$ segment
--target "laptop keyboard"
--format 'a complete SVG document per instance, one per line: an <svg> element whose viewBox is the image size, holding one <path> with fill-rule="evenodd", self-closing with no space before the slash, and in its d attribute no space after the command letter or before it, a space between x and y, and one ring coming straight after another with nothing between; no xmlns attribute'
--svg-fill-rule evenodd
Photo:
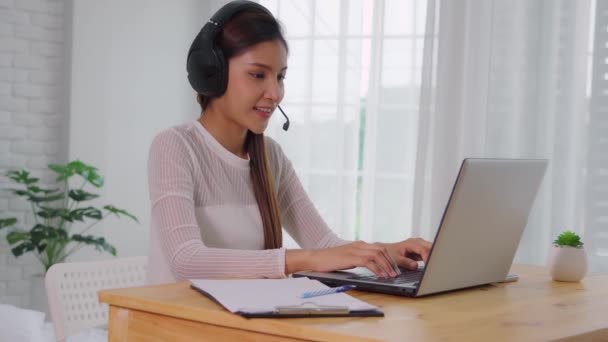
<svg viewBox="0 0 608 342"><path fill-rule="evenodd" d="M420 281L423 271L422 269L414 271L401 269L402 273L396 277L392 278L385 278L379 277L375 275L354 275L348 278L351 279L358 280L373 281L378 283L391 284L417 283Z"/></svg>

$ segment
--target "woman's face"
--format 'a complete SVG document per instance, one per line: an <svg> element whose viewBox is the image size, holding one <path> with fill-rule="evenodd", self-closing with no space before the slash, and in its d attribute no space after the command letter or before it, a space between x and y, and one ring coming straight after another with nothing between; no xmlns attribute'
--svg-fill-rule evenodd
<svg viewBox="0 0 608 342"><path fill-rule="evenodd" d="M226 118L244 129L248 129L257 134L263 133L274 111L283 98L284 94L283 80L287 69L287 52L283 43L277 40L257 44L247 49L239 55L232 57L228 62L228 68L229 72L226 92L218 98L215 105L220 105L221 111Z"/></svg>

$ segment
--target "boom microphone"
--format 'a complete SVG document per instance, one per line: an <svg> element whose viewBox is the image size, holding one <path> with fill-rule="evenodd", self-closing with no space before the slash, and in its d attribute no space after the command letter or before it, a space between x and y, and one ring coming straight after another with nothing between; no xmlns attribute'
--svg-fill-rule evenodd
<svg viewBox="0 0 608 342"><path fill-rule="evenodd" d="M281 112L284 117L285 117L286 121L283 125L283 129L286 131L287 131L290 125L290 123L289 119L285 113L280 106L277 106Z"/></svg>

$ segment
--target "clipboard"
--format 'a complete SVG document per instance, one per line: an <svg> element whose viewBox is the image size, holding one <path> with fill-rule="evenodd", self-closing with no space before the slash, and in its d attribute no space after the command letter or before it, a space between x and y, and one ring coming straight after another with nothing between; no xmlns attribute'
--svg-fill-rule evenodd
<svg viewBox="0 0 608 342"><path fill-rule="evenodd" d="M313 307L299 306L278 306L274 312L245 312L239 311L235 313L247 318L295 318L318 317L384 317L384 313L379 310L372 310L350 311L348 307L340 306L317 306Z"/></svg>
<svg viewBox="0 0 608 342"><path fill-rule="evenodd" d="M306 278L295 278L293 279L223 280L191 280L191 288L211 299L229 311L246 318L294 318L317 317L383 317L384 313L375 307L343 293L317 297L313 299L297 299L296 293L303 293L302 289L319 289L327 286L317 281ZM251 288L254 283L259 298L271 298L276 303L247 307L255 302L255 299L250 299L246 290ZM240 295L241 300L235 299L235 295L230 296L230 292L236 289L244 290ZM288 305L284 298L289 294L294 294L290 297ZM280 287L280 291L276 290Z"/></svg>

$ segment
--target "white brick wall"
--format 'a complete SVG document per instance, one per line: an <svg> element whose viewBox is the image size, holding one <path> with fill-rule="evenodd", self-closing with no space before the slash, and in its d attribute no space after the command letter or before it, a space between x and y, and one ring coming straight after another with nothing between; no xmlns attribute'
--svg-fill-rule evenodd
<svg viewBox="0 0 608 342"><path fill-rule="evenodd" d="M7 178L3 177L7 170L27 168L37 176L50 177L45 167L50 163L66 162L67 157L67 142L66 135L68 123L67 105L68 95L68 65L70 9L71 2L67 0L0 0L0 175L0 190L11 186ZM32 254L18 258L13 257L5 239L6 229L0 232L0 302L47 311L40 303L32 303L29 299L37 287L35 276L43 270ZM0 217L16 216L24 228L30 228L31 219L28 204L4 191L0 191Z"/></svg>

